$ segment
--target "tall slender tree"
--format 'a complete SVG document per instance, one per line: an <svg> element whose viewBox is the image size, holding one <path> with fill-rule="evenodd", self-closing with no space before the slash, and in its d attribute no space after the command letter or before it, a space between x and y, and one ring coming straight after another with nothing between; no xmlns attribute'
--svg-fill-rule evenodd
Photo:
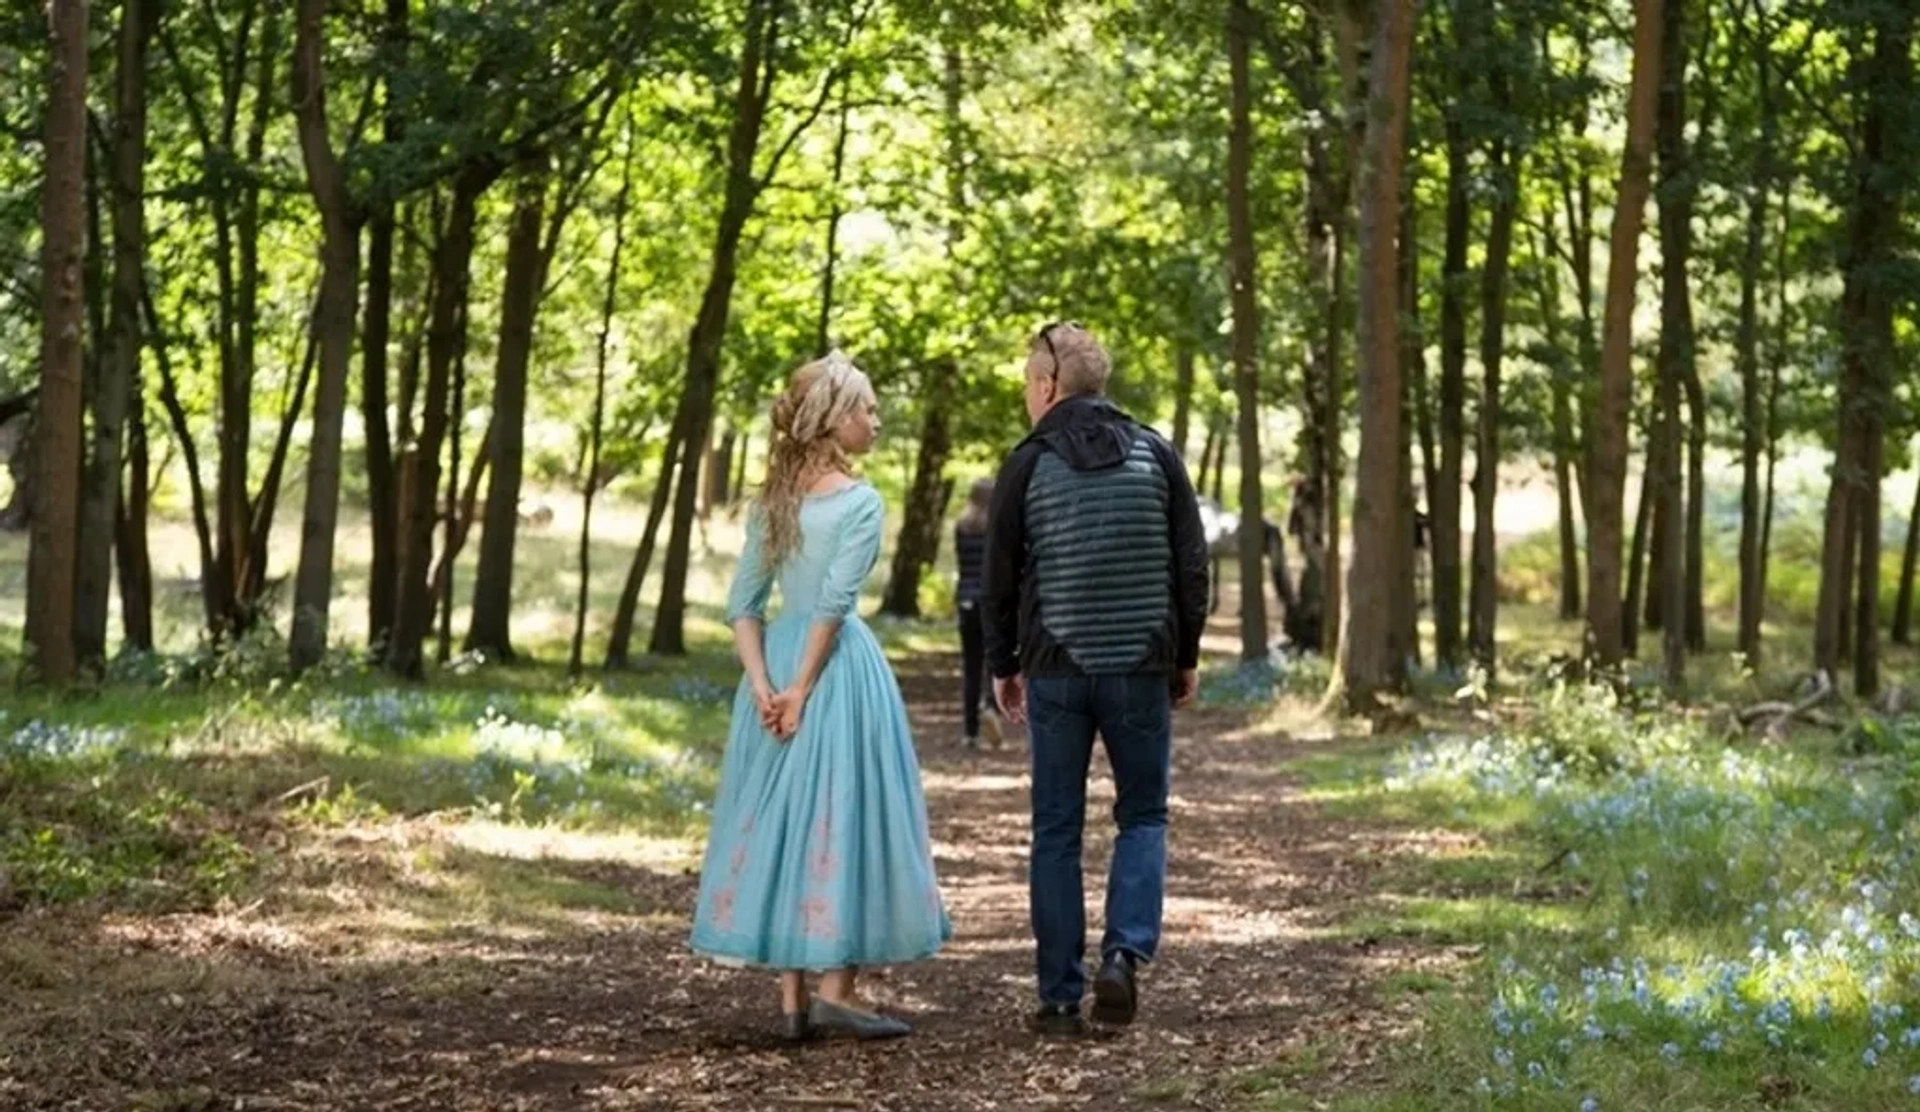
<svg viewBox="0 0 1920 1112"><path fill-rule="evenodd" d="M1364 152L1359 171L1359 311L1356 348L1360 360L1358 380L1361 429L1354 507L1354 551L1348 596L1363 599L1370 585L1389 583L1404 567L1401 474L1404 458L1396 241L1416 0L1380 0L1376 10L1367 89ZM1406 659L1397 652L1395 607L1352 605L1344 610L1337 680L1350 710L1370 710L1380 694L1403 688Z"/></svg>
<svg viewBox="0 0 1920 1112"><path fill-rule="evenodd" d="M1658 391L1661 420L1667 431L1659 464L1657 513L1666 529L1655 529L1659 570L1664 679L1669 691L1678 695L1684 688L1687 650L1689 551L1682 469L1680 407L1682 391L1694 376L1694 328L1688 267L1691 256L1694 184L1685 131L1688 48L1687 0L1666 0L1663 22L1662 73L1656 123L1660 178L1658 203L1661 239L1661 324Z"/></svg>
<svg viewBox="0 0 1920 1112"><path fill-rule="evenodd" d="M392 629L399 580L398 559L400 522L398 516L398 480L389 414L389 367L394 301L394 256L399 225L393 188L383 188L370 204L361 393L371 533L368 603L368 639L376 651L384 649ZM383 142L395 148L406 138L407 116L400 79L410 51L409 0L385 0L380 46L385 59Z"/></svg>
<svg viewBox="0 0 1920 1112"><path fill-rule="evenodd" d="M847 18L837 39L836 62L822 78L817 96L779 142L763 168L759 166L761 140L780 75L789 63L782 34L790 31L787 6L778 0L748 0L721 198L705 288L688 342L686 381L673 422L679 448L669 447L667 472L662 476L672 487L671 521L659 599L648 650L655 655L684 655L686 648L684 621L693 529L699 496L699 452L708 440L721 371L721 354L738 274L741 243L759 198L778 173L783 160L826 107L846 73L846 50L872 10L864 6ZM631 580L644 576L645 569L637 562Z"/></svg>
<svg viewBox="0 0 1920 1112"><path fill-rule="evenodd" d="M621 182L614 202L612 247L597 339L595 388L588 433L588 450L582 494L582 518L578 562L579 579L574 630L569 654L569 674L577 679L584 673L584 647L591 579L591 537L594 501L600 482L610 343L618 297L622 255L626 244L628 211L632 192L636 146L634 121L630 113L625 130Z"/></svg>
<svg viewBox="0 0 1920 1112"><path fill-rule="evenodd" d="M963 352L947 351L925 362L926 372L920 391L922 420L914 469L882 607L884 613L907 617L919 616L919 582L937 558L941 526L951 487L944 472L953 449L952 420ZM968 65L956 19L951 16L942 31L942 129L945 142L944 176L946 188L944 250L956 304L965 289L956 258L964 235L968 204L966 127L961 115L968 92Z"/></svg>
<svg viewBox="0 0 1920 1112"><path fill-rule="evenodd" d="M42 287L41 370L35 438L37 461L28 570L26 639L31 666L42 681L56 686L70 683L76 672L74 629L82 440L85 292L84 281L87 118L85 97L88 69L87 35L89 11L88 0L50 0L47 8L50 55L48 97L44 129L45 177L42 189Z"/></svg>
<svg viewBox="0 0 1920 1112"><path fill-rule="evenodd" d="M1635 301L1639 242L1651 180L1655 111L1659 81L1663 9L1662 0L1635 0L1632 69L1628 102L1627 131L1612 226L1609 268L1601 343L1601 375L1588 451L1588 569L1587 618L1588 650L1594 664L1608 669L1622 663L1624 648L1621 597L1622 567L1622 523L1632 385L1632 317Z"/></svg>
<svg viewBox="0 0 1920 1112"><path fill-rule="evenodd" d="M1878 691L1880 492L1884 462L1884 411L1892 399L1888 369L1893 361L1897 241L1910 157L1896 140L1896 120L1911 109L1914 74L1912 52L1915 21L1920 15L1904 5L1877 5L1862 9L1873 44L1862 43L1851 63L1854 84L1862 101L1860 133L1854 145L1853 188L1843 257L1844 281L1840 310L1843 338L1838 441L1829 489L1815 640L1815 667L1832 671L1839 665L1844 643L1842 620L1854 599L1848 589L1857 574L1858 592L1853 630L1854 686L1858 695L1869 698ZM1858 569L1849 563L1857 550Z"/></svg>
<svg viewBox="0 0 1920 1112"><path fill-rule="evenodd" d="M146 157L146 56L155 13L144 0L123 0L116 63L116 106L113 123L111 162L111 209L113 236L113 271L108 334L92 394L93 434L81 519L75 633L76 650L81 664L99 666L105 659L114 541L121 512L123 446L126 439L128 412L138 378L142 343L139 292L145 257L144 181ZM123 593L122 607L139 606L141 600Z"/></svg>
<svg viewBox="0 0 1920 1112"><path fill-rule="evenodd" d="M1748 0L1742 12L1759 24L1759 30L1748 38L1760 115L1759 134L1754 156L1753 178L1746 192L1746 217L1735 350L1742 395L1742 475L1738 628L1738 648L1750 667L1759 666L1765 600L1761 540L1763 531L1761 466L1769 435L1761 374L1759 300L1765 265L1769 199L1775 187L1779 123L1773 76L1771 28L1763 0Z"/></svg>
<svg viewBox="0 0 1920 1112"><path fill-rule="evenodd" d="M1486 253L1481 276L1480 355L1482 386L1479 400L1473 486L1474 527L1469 602L1469 647L1477 663L1490 671L1495 663L1498 584L1495 514L1499 486L1502 367L1506 343L1506 313L1515 229L1520 209L1521 177L1513 141L1506 134L1497 134L1488 145L1487 164L1493 195ZM1504 59L1491 64L1487 76L1489 108L1504 117L1511 113L1510 78L1504 58L1507 52L1528 49L1527 36L1491 38Z"/></svg>
<svg viewBox="0 0 1920 1112"><path fill-rule="evenodd" d="M484 653L489 659L512 660L516 656L510 638L514 564L523 462L527 403L537 307L545 277L541 255L543 220L549 189L549 163L545 152L537 152L520 170L507 249L506 269L501 298L500 335L494 380L492 434L487 445L490 475L466 651Z"/></svg>
<svg viewBox="0 0 1920 1112"><path fill-rule="evenodd" d="M307 472L307 490L289 650L292 668L297 672L319 663L327 644L342 459L342 431L357 312L360 216L348 192L347 176L330 138L323 53L327 0L300 0L293 71L293 95L308 183L321 217L323 241L323 274L319 308L312 325L318 341L320 363Z"/></svg>
<svg viewBox="0 0 1920 1112"><path fill-rule="evenodd" d="M1228 266L1230 275L1234 377L1239 411L1237 436L1240 450L1240 580L1242 595L1241 634L1243 660L1265 659L1268 650L1263 567L1264 546L1260 442L1256 257L1249 186L1252 160L1252 86L1250 57L1255 25L1247 0L1229 0L1226 34L1231 75L1227 203L1230 229Z"/></svg>

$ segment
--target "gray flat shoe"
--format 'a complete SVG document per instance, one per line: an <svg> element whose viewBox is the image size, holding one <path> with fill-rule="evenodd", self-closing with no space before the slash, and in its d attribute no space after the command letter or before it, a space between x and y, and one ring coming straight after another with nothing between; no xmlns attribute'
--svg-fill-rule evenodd
<svg viewBox="0 0 1920 1112"><path fill-rule="evenodd" d="M783 1012L780 1033L784 1041L796 1043L806 1041L811 1035L810 1015L806 1010L797 1012Z"/></svg>
<svg viewBox="0 0 1920 1112"><path fill-rule="evenodd" d="M873 1040L897 1038L910 1034L912 1029L909 1025L897 1019L853 1008L841 1006L825 1000L814 999L807 1017L811 1026L825 1033L850 1036L862 1040Z"/></svg>

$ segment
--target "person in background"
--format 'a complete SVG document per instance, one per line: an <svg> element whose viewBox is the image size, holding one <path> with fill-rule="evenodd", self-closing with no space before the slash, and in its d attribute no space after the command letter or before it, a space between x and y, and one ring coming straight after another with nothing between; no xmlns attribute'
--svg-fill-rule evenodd
<svg viewBox="0 0 1920 1112"><path fill-rule="evenodd" d="M993 488L993 479L984 477L975 481L970 488L967 505L954 528L954 548L958 569L956 600L963 661L963 746L969 750L978 749L983 725L989 744L997 749L1003 736L993 707L989 704L983 721L985 651L980 606L983 564L987 545L988 514Z"/></svg>

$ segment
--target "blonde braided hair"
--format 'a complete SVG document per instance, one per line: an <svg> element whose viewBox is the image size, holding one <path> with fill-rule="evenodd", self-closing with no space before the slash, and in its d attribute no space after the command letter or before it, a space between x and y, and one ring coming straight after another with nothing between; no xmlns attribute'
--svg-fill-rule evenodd
<svg viewBox="0 0 1920 1112"><path fill-rule="evenodd" d="M802 365L793 373L788 388L773 404L769 470L758 501L767 526L763 554L766 569L775 569L799 548L800 538L799 515L809 482L827 472L853 473L853 465L835 435L845 419L873 398L871 381L837 348L821 358Z"/></svg>

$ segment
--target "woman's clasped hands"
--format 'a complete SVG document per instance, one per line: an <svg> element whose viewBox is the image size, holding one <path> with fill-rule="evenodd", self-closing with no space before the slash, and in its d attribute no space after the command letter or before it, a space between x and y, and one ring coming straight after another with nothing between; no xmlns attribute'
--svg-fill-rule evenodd
<svg viewBox="0 0 1920 1112"><path fill-rule="evenodd" d="M802 713L809 693L799 688L776 692L769 685L757 684L754 693L756 706L762 726L777 740L782 742L791 741L800 728Z"/></svg>

